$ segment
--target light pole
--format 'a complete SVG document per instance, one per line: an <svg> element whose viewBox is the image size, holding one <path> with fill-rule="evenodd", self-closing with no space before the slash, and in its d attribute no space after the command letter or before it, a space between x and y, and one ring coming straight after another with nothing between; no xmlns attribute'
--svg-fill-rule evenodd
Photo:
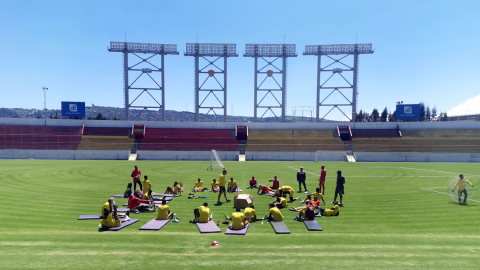
<svg viewBox="0 0 480 270"><path fill-rule="evenodd" d="M47 118L46 115L47 108L46 107L46 94L48 90L48 88L44 87L42 88L44 92L44 115L45 119Z"/></svg>

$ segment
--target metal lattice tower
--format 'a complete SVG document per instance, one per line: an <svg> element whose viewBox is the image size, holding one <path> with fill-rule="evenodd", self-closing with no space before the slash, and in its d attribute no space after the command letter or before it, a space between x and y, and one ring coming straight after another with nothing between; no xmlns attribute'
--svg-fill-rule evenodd
<svg viewBox="0 0 480 270"><path fill-rule="evenodd" d="M144 108L141 112L135 116L134 120L143 112L149 109L162 109L162 121L165 121L165 90L164 67L164 56L169 54L178 55L177 45L167 44L134 43L128 42L110 42L110 47L107 51L114 52L122 52L124 60L124 91L125 113L125 120L130 120L129 113L129 108ZM144 94L148 95L153 100L155 105L148 105L134 104L137 99ZM133 85L143 76L148 76L154 84L154 87L143 87L140 85ZM131 54L139 58L139 62L131 66L129 64L128 54ZM161 64L159 68L151 62L151 59L158 55L161 56ZM129 77L129 72L139 74L137 78L130 84ZM150 91L161 91L161 104L158 100ZM130 95L131 91L140 92L130 103ZM143 63L148 64L152 68L134 68ZM154 77L158 77L153 73L160 73L160 77L161 83L159 84ZM149 54L149 56L145 58L138 54Z"/></svg>
<svg viewBox="0 0 480 270"><path fill-rule="evenodd" d="M348 44L326 45L306 45L304 55L314 55L318 57L317 68L317 89L316 112L316 122L320 121L320 107L332 107L321 119L325 118L333 109L337 108L344 116L353 121L356 121L356 116L358 89L358 60L360 54L371 54L375 52L372 49L372 43L366 44ZM332 86L334 85L324 86L334 75L340 75L348 84L348 86ZM331 104L327 103L327 99L336 91L344 97L347 103L337 104L335 103ZM352 106L352 120L340 107L343 106ZM321 65L321 60L322 56L334 61L322 68ZM353 56L353 67L341 62L349 56ZM332 73L322 84L321 80L321 72L328 72ZM341 91L350 89L352 90L352 100L350 100ZM351 82L342 75L342 72L352 72L352 77ZM328 68L337 63L347 68ZM328 95L322 100L321 99L322 90L327 90ZM331 55L344 55L343 57L337 58L332 57Z"/></svg>
<svg viewBox="0 0 480 270"><path fill-rule="evenodd" d="M218 112L214 111L223 109L223 121L227 122L227 57L238 57L236 50L236 44L222 44L200 43L186 43L186 49L185 56L193 56L195 65L194 69L195 77L194 83L195 93L195 121L198 122L206 118L211 111L216 117ZM214 80L218 86L208 88L204 88L205 84L209 80ZM208 110L203 118L203 119L199 119L200 111L201 109ZM203 59L208 63L202 68L200 68L200 60ZM216 77L217 74L223 74L223 84ZM200 96L201 92L206 94L202 101L200 103ZM205 103L213 102L218 105L212 106L205 105ZM223 93L223 102L219 98L216 94ZM217 61L223 58L223 66L218 63ZM205 76L205 78L201 84L200 83L200 76Z"/></svg>
<svg viewBox="0 0 480 270"><path fill-rule="evenodd" d="M270 110L280 122L285 122L286 108L286 86L287 64L287 57L297 57L295 44L246 44L246 48L244 57L253 57L255 62L254 77L254 120L256 123L258 109L266 109L262 115L261 118ZM272 79L278 88L261 88L267 79ZM278 104L270 105L272 104L262 105L262 103L268 95L272 96ZM258 70L258 58L265 61L267 64ZM278 68L274 63L277 59L282 59L282 67ZM272 109L277 108L281 109L280 120ZM266 92L258 103L258 96L259 92ZM265 76L259 86L258 82L258 76ZM279 83L274 75L278 75L281 76L281 84ZM280 98L278 92L282 93Z"/></svg>

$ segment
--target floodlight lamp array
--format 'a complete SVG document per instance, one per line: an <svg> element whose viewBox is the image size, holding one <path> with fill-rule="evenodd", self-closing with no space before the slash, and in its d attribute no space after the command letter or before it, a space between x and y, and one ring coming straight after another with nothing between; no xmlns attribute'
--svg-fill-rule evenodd
<svg viewBox="0 0 480 270"><path fill-rule="evenodd" d="M185 55L188 56L230 56L237 57L238 55L236 51L236 44L230 44L210 43L186 43L186 51Z"/></svg>
<svg viewBox="0 0 480 270"><path fill-rule="evenodd" d="M304 55L327 55L348 54L355 54L353 53L361 54L372 54L373 52L371 42L366 44L347 44L325 45L305 45L305 51Z"/></svg>
<svg viewBox="0 0 480 270"><path fill-rule="evenodd" d="M178 54L177 45L171 44L160 44L142 43L120 42L110 42L110 47L108 50L111 52L121 52L136 53L169 54Z"/></svg>
<svg viewBox="0 0 480 270"><path fill-rule="evenodd" d="M262 56L269 57L279 57L283 56L292 57L297 57L296 50L296 44L246 44L246 47L244 56L249 57L253 57L257 56L262 57Z"/></svg>

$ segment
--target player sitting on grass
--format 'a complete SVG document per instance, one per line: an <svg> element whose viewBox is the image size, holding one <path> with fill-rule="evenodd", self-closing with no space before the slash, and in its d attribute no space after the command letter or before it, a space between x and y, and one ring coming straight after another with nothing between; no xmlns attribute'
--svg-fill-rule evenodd
<svg viewBox="0 0 480 270"><path fill-rule="evenodd" d="M313 193L306 196L305 200L302 202L305 203L307 199L311 201L313 197L317 197L317 200L320 199L322 200L324 205L326 204L323 198L323 194L320 192L320 188L316 188L316 192Z"/></svg>
<svg viewBox="0 0 480 270"><path fill-rule="evenodd" d="M113 211L107 215L107 217L101 220L101 224L102 228L107 228L118 227L121 225L121 221L116 210L116 207L113 207Z"/></svg>
<svg viewBox="0 0 480 270"><path fill-rule="evenodd" d="M217 204L221 204L220 199L222 194L222 192L227 203L231 201L231 200L228 199L226 195L226 187L225 189L226 183L225 176L227 173L227 172L224 168L223 171L219 178L219 193L218 197Z"/></svg>
<svg viewBox="0 0 480 270"><path fill-rule="evenodd" d="M143 193L140 189L136 189L133 194L136 198L143 199Z"/></svg>
<svg viewBox="0 0 480 270"><path fill-rule="evenodd" d="M194 188L191 190L194 192L199 192L208 190L208 188L204 187L203 186L203 180L202 182L200 178L198 178L197 182L195 184Z"/></svg>
<svg viewBox="0 0 480 270"><path fill-rule="evenodd" d="M149 189L147 193L144 193L143 198L143 200L151 200L149 201L153 200L153 193L151 189Z"/></svg>
<svg viewBox="0 0 480 270"><path fill-rule="evenodd" d="M290 203L298 199L302 199L300 197L296 198L293 198L293 196L295 192L292 187L288 186L283 186L279 188L274 196L279 197L287 197L284 195L289 194Z"/></svg>
<svg viewBox="0 0 480 270"><path fill-rule="evenodd" d="M181 195L181 189L183 185L181 182L174 182L174 188L170 187L170 186L166 188L165 194L177 194Z"/></svg>
<svg viewBox="0 0 480 270"><path fill-rule="evenodd" d="M232 178L230 178L230 181L228 183L228 187L227 191L232 193L237 191L237 182Z"/></svg>
<svg viewBox="0 0 480 270"><path fill-rule="evenodd" d="M161 205L157 207L158 212L157 219L158 220L165 220L171 218L176 215L172 212L171 213L168 205L166 205L166 201L165 198L164 198Z"/></svg>
<svg viewBox="0 0 480 270"><path fill-rule="evenodd" d="M208 207L208 203L205 202L203 205L195 209L194 210L194 219L189 221L191 223L197 223L195 222L202 223L208 223L211 219L211 217L209 217L210 213L210 209Z"/></svg>
<svg viewBox="0 0 480 270"><path fill-rule="evenodd" d="M133 192L132 187L132 183L128 183L126 191L125 190L123 198L129 198L130 196Z"/></svg>
<svg viewBox="0 0 480 270"><path fill-rule="evenodd" d="M130 211L135 212L133 213L137 214L141 211L149 210L148 209L148 207L145 207L140 205L141 203L145 203L147 204L152 203L148 200L142 200L134 196L136 195L132 194L129 199L128 202L128 206L130 209Z"/></svg>
<svg viewBox="0 0 480 270"><path fill-rule="evenodd" d="M460 178L455 185L452 191L453 193L458 186L458 200L459 204L462 204L461 202L461 198L462 192L464 195L464 199L463 204L464 204L466 204L467 198L468 197L466 187L465 189L465 185L468 183L471 186L473 187L473 184L470 182L465 178L464 178L463 174L460 174L459 177Z"/></svg>
<svg viewBox="0 0 480 270"><path fill-rule="evenodd" d="M212 187L211 192L218 192L219 190L219 186L217 182L216 183L216 179L213 179L213 182L211 184Z"/></svg>
<svg viewBox="0 0 480 270"><path fill-rule="evenodd" d="M257 194L263 195L264 194L269 194L269 193L271 190L271 188L266 185L259 185L258 188Z"/></svg>
<svg viewBox="0 0 480 270"><path fill-rule="evenodd" d="M241 213L241 211L239 207L237 207L235 212L231 214L231 217L229 217L225 214L226 219L232 221L232 225L231 226L233 230L240 230L244 228L247 223L247 219L245 215L246 214Z"/></svg>
<svg viewBox="0 0 480 270"><path fill-rule="evenodd" d="M269 182L273 182L271 187L269 188L274 189L278 189L279 187L279 179L278 181L277 176L274 176L274 179L270 180L269 181Z"/></svg>
<svg viewBox="0 0 480 270"><path fill-rule="evenodd" d="M312 200L310 200L311 205L314 206L315 210L316 209L320 206L320 201L318 200L318 196L314 196ZM325 206L325 201L324 204Z"/></svg>
<svg viewBox="0 0 480 270"><path fill-rule="evenodd" d="M269 213L268 220L271 221L283 221L283 216L280 211L275 205L274 203L270 203L269 206Z"/></svg>
<svg viewBox="0 0 480 270"><path fill-rule="evenodd" d="M334 205L335 206L330 209L321 209L323 208L319 207L319 212L316 214L320 213L323 216L338 216L339 214L339 205L337 201L334 201L333 203Z"/></svg>
<svg viewBox="0 0 480 270"><path fill-rule="evenodd" d="M253 177L255 176L252 176L252 179L249 180L250 185L249 187L250 189L257 188L258 188L257 184L257 180Z"/></svg>
<svg viewBox="0 0 480 270"><path fill-rule="evenodd" d="M307 200L305 206L299 209L299 214L296 218L297 221L308 220L314 220L315 216L314 208L311 204L309 200Z"/></svg>
<svg viewBox="0 0 480 270"><path fill-rule="evenodd" d="M287 200L283 197L277 197L277 199L272 203L278 202L275 205L276 207L280 209L288 207L288 205Z"/></svg>

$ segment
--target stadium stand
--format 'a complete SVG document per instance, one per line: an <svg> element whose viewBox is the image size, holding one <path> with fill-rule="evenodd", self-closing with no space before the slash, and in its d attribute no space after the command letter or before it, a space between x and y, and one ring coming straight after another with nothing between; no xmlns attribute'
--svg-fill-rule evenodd
<svg viewBox="0 0 480 270"><path fill-rule="evenodd" d="M129 133L130 128L115 128L95 127L85 127L83 133L84 136L122 136L127 137Z"/></svg>
<svg viewBox="0 0 480 270"><path fill-rule="evenodd" d="M49 126L24 126L0 125L0 149L21 149L44 150L76 150L82 138L81 133L82 127L71 127Z"/></svg>
<svg viewBox="0 0 480 270"><path fill-rule="evenodd" d="M145 151L151 150L160 151L209 151L213 149L220 151L238 151L240 142L236 138L234 135L234 130L226 129L200 129L148 128L145 129L145 137L140 140L139 149Z"/></svg>
<svg viewBox="0 0 480 270"><path fill-rule="evenodd" d="M247 142L247 151L270 151L274 152L279 151L292 152L296 151L301 152L313 152L318 150L329 151L344 151L344 144L338 140L340 139L332 137L332 130L299 130L291 129L287 130L259 129L249 129L249 136Z"/></svg>

